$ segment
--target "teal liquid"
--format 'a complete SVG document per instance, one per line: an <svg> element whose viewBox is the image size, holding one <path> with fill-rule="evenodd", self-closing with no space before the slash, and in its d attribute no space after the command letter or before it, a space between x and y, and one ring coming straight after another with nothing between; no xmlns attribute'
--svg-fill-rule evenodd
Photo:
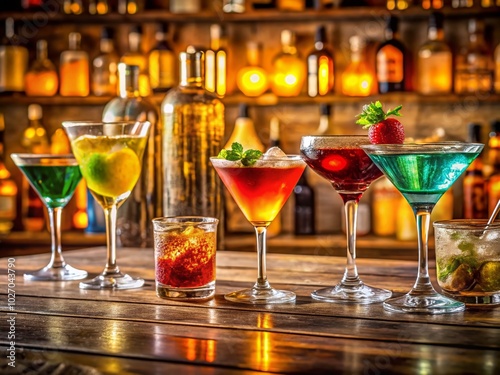
<svg viewBox="0 0 500 375"><path fill-rule="evenodd" d="M478 153L464 152L449 152L443 152L400 154L391 153L383 154L371 154L370 156L375 163L403 195L411 205L416 204L425 204L434 205L453 184L466 169L473 160L477 157Z"/></svg>
<svg viewBox="0 0 500 375"><path fill-rule="evenodd" d="M58 165L54 166L46 165L24 165L19 167L48 207L51 208L64 207L70 200L82 176L78 165Z"/></svg>

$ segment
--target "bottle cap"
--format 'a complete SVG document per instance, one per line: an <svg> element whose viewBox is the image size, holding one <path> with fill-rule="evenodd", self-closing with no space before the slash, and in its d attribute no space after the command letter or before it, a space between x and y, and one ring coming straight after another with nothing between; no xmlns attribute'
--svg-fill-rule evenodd
<svg viewBox="0 0 500 375"><path fill-rule="evenodd" d="M480 124L476 123L470 123L468 126L468 141L471 142L476 143L480 143L481 141L481 134L482 128Z"/></svg>
<svg viewBox="0 0 500 375"><path fill-rule="evenodd" d="M316 30L315 38L315 42L319 42L324 43L326 42L326 30L325 26L321 25Z"/></svg>
<svg viewBox="0 0 500 375"><path fill-rule="evenodd" d="M221 25L217 24L212 24L210 27L210 39L212 40L221 39L223 32Z"/></svg>
<svg viewBox="0 0 500 375"><path fill-rule="evenodd" d="M352 51L356 51L357 52L362 50L365 46L365 41L361 36L357 35L354 35L349 38L349 40L350 46Z"/></svg>
<svg viewBox="0 0 500 375"><path fill-rule="evenodd" d="M442 29L444 24L444 17L443 13L439 12L434 12L430 15L429 20L429 28L431 28Z"/></svg>
<svg viewBox="0 0 500 375"><path fill-rule="evenodd" d="M320 105L320 114L321 116L325 115L329 116L331 113L331 105L323 103L321 104Z"/></svg>
<svg viewBox="0 0 500 375"><path fill-rule="evenodd" d="M491 123L491 129L493 132L500 133L500 120L493 120Z"/></svg>
<svg viewBox="0 0 500 375"><path fill-rule="evenodd" d="M194 82L198 83L203 82L204 76L204 52L197 50L194 46L189 46L186 52L182 52L179 54L180 66L180 81L181 85L185 85L189 82Z"/></svg>
<svg viewBox="0 0 500 375"><path fill-rule="evenodd" d="M295 33L292 31L287 29L283 29L281 33L281 44L284 46L293 46L295 43Z"/></svg>
<svg viewBox="0 0 500 375"><path fill-rule="evenodd" d="M28 119L32 121L36 120L40 120L43 116L42 108L40 105L36 104L32 104L28 106Z"/></svg>
<svg viewBox="0 0 500 375"><path fill-rule="evenodd" d="M71 32L68 37L69 41L69 48L72 50L76 50L80 48L81 38L81 34L77 32Z"/></svg>
<svg viewBox="0 0 500 375"><path fill-rule="evenodd" d="M239 106L239 112L238 117L241 118L249 118L249 112L248 105L245 103L241 103Z"/></svg>

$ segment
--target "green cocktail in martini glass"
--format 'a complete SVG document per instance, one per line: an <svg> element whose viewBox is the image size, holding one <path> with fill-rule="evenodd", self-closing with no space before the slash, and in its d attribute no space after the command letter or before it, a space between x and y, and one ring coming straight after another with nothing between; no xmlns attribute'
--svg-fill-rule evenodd
<svg viewBox="0 0 500 375"><path fill-rule="evenodd" d="M436 203L466 169L482 150L484 145L479 144L456 142L444 142L442 143L381 145L365 145L361 146L374 162L402 194L411 206L415 214L417 227L419 256L418 271L417 279L412 289L403 296L386 300L383 305L387 311L438 314L463 311L466 306L462 303L448 298L436 292L431 284L428 272L428 235L430 223L430 215Z"/></svg>
<svg viewBox="0 0 500 375"><path fill-rule="evenodd" d="M73 155L14 154L13 154L11 156L14 162L21 170L44 203L48 211L51 235L52 249L51 259L48 265L37 271L26 273L24 277L30 280L74 280L86 278L88 272L71 267L64 260L61 251L61 232L60 227L62 210L70 200L82 176L78 165Z"/></svg>

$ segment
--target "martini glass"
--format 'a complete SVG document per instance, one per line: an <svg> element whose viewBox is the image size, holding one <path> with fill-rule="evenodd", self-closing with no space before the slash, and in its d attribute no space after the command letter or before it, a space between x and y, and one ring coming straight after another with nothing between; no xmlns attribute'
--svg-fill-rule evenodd
<svg viewBox="0 0 500 375"><path fill-rule="evenodd" d="M317 290L311 294L312 298L322 301L340 303L369 304L383 301L391 296L391 291L372 287L365 284L359 277L355 261L356 257L356 232L358 203L364 193L369 187L372 182L382 176L381 172L361 148L361 146L370 143L367 136L356 136L352 135L340 136L304 136L301 140L300 150L302 157L312 170L322 177L328 180L339 194L344 202L345 210L347 245L347 262L343 278L337 285Z"/></svg>
<svg viewBox="0 0 500 375"><path fill-rule="evenodd" d="M431 213L436 203L466 169L482 150L483 145L479 144L455 142L391 145L373 145L361 146L364 150L408 201L415 214L418 237L418 270L416 282L411 290L403 296L394 298L384 302L384 308L389 311L398 312L438 314L458 312L465 310L464 304L437 293L431 284L428 272L428 237Z"/></svg>
<svg viewBox="0 0 500 375"><path fill-rule="evenodd" d="M103 209L105 214L107 247L107 263L102 273L93 279L79 284L81 289L105 289L109 288L126 289L141 287L144 283L143 278L136 278L121 272L117 264L116 247L116 224L117 210L129 196L139 178L141 171L142 158L147 141L150 124L149 122L118 122L114 123L96 122L73 122L67 121L62 123L70 139L73 152L80 166L81 172L92 195Z"/></svg>
<svg viewBox="0 0 500 375"><path fill-rule="evenodd" d="M254 226L256 235L258 266L258 279L252 288L236 291L225 295L225 299L234 302L254 304L282 303L293 302L296 297L295 292L273 289L267 279L266 270L266 231L268 227L278 214L293 190L305 168L305 164L298 155L286 155L281 156L274 156L259 160L252 166L243 166L240 161L230 161L214 157L210 159L219 176L248 221Z"/></svg>
<svg viewBox="0 0 500 375"><path fill-rule="evenodd" d="M25 278L29 280L42 281L77 280L87 277L87 271L76 269L65 262L62 255L61 242L61 219L62 211L71 198L82 176L76 160L72 155L17 154L12 154L11 157L16 165L18 166L44 203L48 211L51 239L51 258L47 266L37 271L24 274Z"/></svg>

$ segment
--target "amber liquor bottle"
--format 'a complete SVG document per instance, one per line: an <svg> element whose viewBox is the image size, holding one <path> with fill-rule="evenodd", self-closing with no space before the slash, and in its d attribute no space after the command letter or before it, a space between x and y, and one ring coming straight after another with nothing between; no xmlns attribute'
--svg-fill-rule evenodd
<svg viewBox="0 0 500 375"><path fill-rule="evenodd" d="M483 161L481 156L478 156L470 165L467 169L463 181L463 200L464 218L469 219L483 219L487 217L488 211L486 192L486 181L483 172ZM473 124L469 124L469 142L477 143L481 143L481 125L472 123Z"/></svg>
<svg viewBox="0 0 500 375"><path fill-rule="evenodd" d="M399 91L405 91L407 63L407 52L404 46L398 39L398 18L392 15L388 20L385 32L386 41L379 46L376 56L376 69L378 84L379 93L385 93Z"/></svg>
<svg viewBox="0 0 500 375"><path fill-rule="evenodd" d="M492 130L489 136L488 147L489 145L489 160L493 170L491 175L489 176L487 184L488 208L488 215L490 215L495 207L497 203L500 198L500 121L497 120L492 123Z"/></svg>

